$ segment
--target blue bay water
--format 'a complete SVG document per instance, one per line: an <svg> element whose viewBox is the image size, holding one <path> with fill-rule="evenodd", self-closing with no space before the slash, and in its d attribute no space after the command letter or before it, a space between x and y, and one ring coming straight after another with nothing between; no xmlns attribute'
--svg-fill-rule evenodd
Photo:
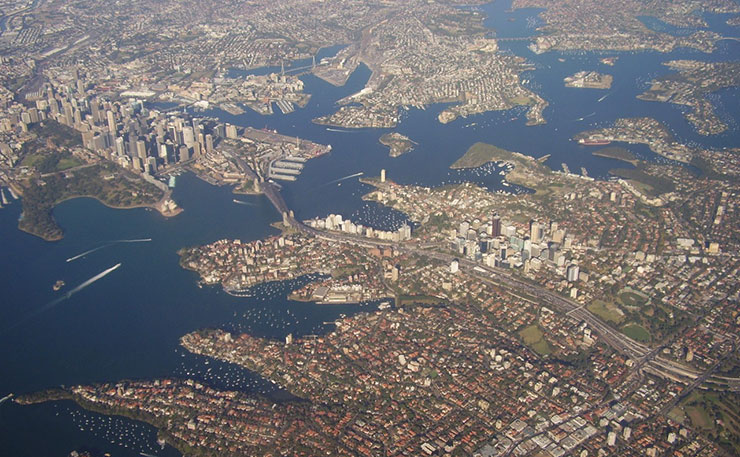
<svg viewBox="0 0 740 457"><path fill-rule="evenodd" d="M199 328L217 326L274 338L326 331L325 322L372 306L322 306L288 301L284 296L301 282L264 285L253 298L235 298L214 287L198 288L196 274L179 268L177 250L226 238L252 240L278 233L268 225L280 217L263 196L238 196L252 205L236 205L229 187L214 187L189 174L179 176L174 198L186 211L171 220L145 209L112 210L91 199L70 200L57 207L53 214L65 231L65 239L51 244L17 230L20 202L0 209L0 236L5 254L0 258L0 367L0 398L9 392L22 393L61 385L173 376L198 378L219 387L276 395L275 388L247 371L185 353L178 346L179 336ZM311 123L311 119L334 112L337 100L362 89L371 72L362 65L340 89L309 75L301 76L312 98L307 107L286 115L262 116L251 111L237 117L217 110L204 113L238 125L272 129L332 146L332 153L309 162L297 182L284 184L284 197L299 219L338 213L380 228L396 228L404 218L397 212L360 200L369 188L355 178L331 182L359 172L375 177L385 167L389 178L403 184L440 185L469 179L494 190L501 189L501 175L447 169L470 146L479 140L536 157L551 154L547 164L556 170L564 162L576 173L584 166L591 176L606 177L609 170L624 163L592 156L594 149L580 146L570 139L580 131L608 125L619 117L648 116L662 120L681 141L714 147L738 146L739 92L736 88L717 92L712 99L720 116L732 126L729 132L708 138L697 134L684 118L680 106L636 100L652 79L669 73L664 61L684 58L717 61L738 59L740 42L722 41L714 55L685 49L670 53L549 53L537 56L527 49L527 41L501 41L502 48L528 59L537 68L522 75L528 86L551 104L545 111L546 125L526 127L523 108L471 116L442 126L436 119L443 106L406 110L397 129L417 143L414 150L398 158L388 158L388 150L377 141L387 129L331 129ZM36 455L65 455L71 450L89 447L118 456L136 456L142 451L160 455L178 455L173 449L154 449L155 430L126 420L104 427L126 437L135 434L143 439L112 440L104 431L91 432L85 423L103 423L104 417L83 411L68 402L22 407L7 401L0 406L0 441L5 455L22 457ZM521 37L536 34L537 10L509 11L510 2L496 2L481 8L489 17L485 25L496 29L498 37ZM594 70L615 75L611 90L568 89L563 86L563 78L581 70ZM33 315L64 292L120 262L122 267L39 315ZM152 242L112 244L70 263L66 259L116 240L150 238ZM659 160L647 147L629 145L630 149L647 160ZM720 17L707 17L711 28L734 33ZM604 56L619 56L616 66L609 67L598 62ZM66 281L65 289L56 293L50 288L57 279ZM305 61L286 66L287 70L311 63ZM321 51L323 56L337 52L338 47Z"/></svg>

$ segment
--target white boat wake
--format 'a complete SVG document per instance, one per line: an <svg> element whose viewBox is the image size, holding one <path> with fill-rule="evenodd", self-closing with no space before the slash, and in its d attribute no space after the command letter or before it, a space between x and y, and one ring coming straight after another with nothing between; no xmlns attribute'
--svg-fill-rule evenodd
<svg viewBox="0 0 740 457"><path fill-rule="evenodd" d="M153 240L150 238L146 238L144 239L132 239L118 240L110 242L98 247L89 250L82 253L66 259L67 264L68 263L78 259L102 249L121 243L135 243L150 242Z"/></svg>
<svg viewBox="0 0 740 457"><path fill-rule="evenodd" d="M76 293L89 286L93 283L101 279L119 268L123 264L119 263L114 266L100 273L85 281L76 287L67 292L63 298L69 298ZM61 298L56 300L61 301Z"/></svg>
<svg viewBox="0 0 740 457"><path fill-rule="evenodd" d="M323 185L325 186L341 182L345 180L364 175L364 172L359 172L354 174L353 174L334 180L329 182Z"/></svg>
<svg viewBox="0 0 740 457"><path fill-rule="evenodd" d="M102 246L96 247L98 248L91 249L75 256L66 259L67 264L68 263L78 259L102 249L108 247L112 245L113 244L109 243Z"/></svg>
<svg viewBox="0 0 740 457"><path fill-rule="evenodd" d="M51 309L63 301L71 297L71 296L84 289L121 267L122 263L118 263L85 281L58 298L50 302L23 318L19 321L6 329L4 331L9 331L23 324L29 320Z"/></svg>

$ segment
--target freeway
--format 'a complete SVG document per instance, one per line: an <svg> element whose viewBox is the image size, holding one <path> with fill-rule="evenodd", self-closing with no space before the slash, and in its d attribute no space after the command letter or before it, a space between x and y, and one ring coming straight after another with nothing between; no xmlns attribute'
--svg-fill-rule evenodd
<svg viewBox="0 0 740 457"><path fill-rule="evenodd" d="M587 324L606 344L618 352L637 362L637 369L642 369L646 372L674 381L687 384L700 380L699 384L707 381L730 390L740 390L740 378L710 377L675 361L667 360L657 356L662 347L651 348L634 340L608 325L579 303L573 301L543 287L515 277L505 270L491 267L435 250L423 249L416 243L397 243L367 238L344 233L319 230L308 226L295 218L281 194L277 185L269 181L262 183L262 190L274 206L283 216L284 221L292 228L308 235L335 242L348 243L365 247L391 247L407 254L423 255L447 263L458 259L461 270L491 285L507 287L523 291L560 312ZM236 158L240 166L250 177L257 178L256 174L243 160Z"/></svg>
<svg viewBox="0 0 740 457"><path fill-rule="evenodd" d="M716 369L734 352L734 347L733 350L715 362L712 366L699 376L684 389L678 395L665 405L661 409L658 414L665 415L673 409L681 400L685 398L694 390L710 378Z"/></svg>
<svg viewBox="0 0 740 457"><path fill-rule="evenodd" d="M637 370L646 365L645 371L654 375L685 384L700 378L702 374L691 368L674 361L664 359L657 356L662 347L650 348L633 340L626 335L608 325L581 305L542 287L517 278L508 273L466 259L462 259L437 251L421 250L417 246L370 239L342 233L322 231L309 227L293 218L289 218L289 222L292 227L307 234L331 241L350 243L367 247L393 247L404 253L422 255L448 263L457 258L462 270L484 282L497 286L502 286L524 291L540 300L542 304L546 304L565 314L588 324L601 340L614 349L637 362ZM734 391L740 389L740 379L732 378L710 377L712 383Z"/></svg>

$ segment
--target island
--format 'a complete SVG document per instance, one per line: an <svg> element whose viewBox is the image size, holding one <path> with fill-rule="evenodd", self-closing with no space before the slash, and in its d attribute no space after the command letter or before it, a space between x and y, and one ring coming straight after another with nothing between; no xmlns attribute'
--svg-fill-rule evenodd
<svg viewBox="0 0 740 457"><path fill-rule="evenodd" d="M397 132L383 134L378 141L390 149L389 153L390 157L397 157L410 151L413 149L415 143L408 138L408 137Z"/></svg>
<svg viewBox="0 0 740 457"><path fill-rule="evenodd" d="M573 88L607 89L611 88L613 77L607 74L602 74L592 71L581 71L573 75L565 78L564 77L565 86Z"/></svg>

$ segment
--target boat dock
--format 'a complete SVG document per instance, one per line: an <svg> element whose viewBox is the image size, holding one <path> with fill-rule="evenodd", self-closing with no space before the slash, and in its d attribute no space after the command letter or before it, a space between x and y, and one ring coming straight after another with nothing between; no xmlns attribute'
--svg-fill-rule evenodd
<svg viewBox="0 0 740 457"><path fill-rule="evenodd" d="M293 103L289 101L281 100L277 100L275 103L283 114L287 114L291 113L295 111L295 107Z"/></svg>
<svg viewBox="0 0 740 457"><path fill-rule="evenodd" d="M270 163L268 177L274 179L288 181L295 181L302 171L307 160L302 157L290 156L286 156L277 159Z"/></svg>

